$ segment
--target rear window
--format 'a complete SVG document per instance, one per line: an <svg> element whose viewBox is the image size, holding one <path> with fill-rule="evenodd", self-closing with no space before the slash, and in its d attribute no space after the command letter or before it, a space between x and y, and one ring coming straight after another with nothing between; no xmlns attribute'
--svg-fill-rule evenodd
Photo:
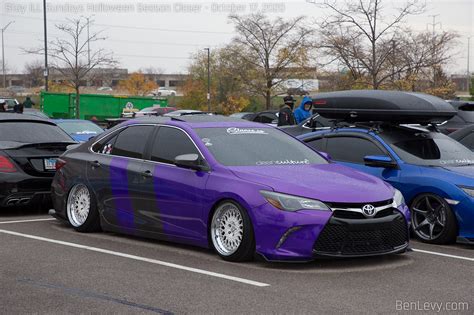
<svg viewBox="0 0 474 315"><path fill-rule="evenodd" d="M14 121L16 122L0 122L0 141L13 141L23 143L40 143L63 142L74 142L59 126L42 123L30 122Z"/></svg>
<svg viewBox="0 0 474 315"><path fill-rule="evenodd" d="M84 121L86 122L62 122L58 123L59 126L69 134L79 135L82 134L95 134L102 133L103 131L100 127L91 122Z"/></svg>

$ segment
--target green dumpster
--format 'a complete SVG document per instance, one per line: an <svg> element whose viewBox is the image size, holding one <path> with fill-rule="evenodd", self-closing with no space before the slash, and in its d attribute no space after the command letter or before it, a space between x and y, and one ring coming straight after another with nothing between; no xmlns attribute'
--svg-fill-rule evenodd
<svg viewBox="0 0 474 315"><path fill-rule="evenodd" d="M124 108L132 108L140 110L146 107L158 106L163 107L167 107L168 103L167 99L155 99L151 97L125 96L104 95L92 94L80 94L80 119L90 119L94 117L98 120L102 121L108 118L119 118ZM75 93L59 93L41 92L41 107L44 112L51 117L56 118L75 118L75 101L76 97Z"/></svg>

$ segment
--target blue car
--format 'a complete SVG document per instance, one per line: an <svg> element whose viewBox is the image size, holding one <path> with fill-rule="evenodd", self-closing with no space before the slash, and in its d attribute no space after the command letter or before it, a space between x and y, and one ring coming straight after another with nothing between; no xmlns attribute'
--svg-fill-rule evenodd
<svg viewBox="0 0 474 315"><path fill-rule="evenodd" d="M53 120L57 125L73 138L76 142L85 142L99 134L101 134L104 130L94 123L90 121L86 120L70 119L57 119Z"/></svg>
<svg viewBox="0 0 474 315"><path fill-rule="evenodd" d="M426 128L387 123L369 123L364 125L347 126L305 134L297 137L318 151L326 152L333 161L376 176L391 184L403 194L412 214L412 227L416 236L426 243L445 244L455 241L474 244L474 154L463 145L439 132L433 127Z"/></svg>

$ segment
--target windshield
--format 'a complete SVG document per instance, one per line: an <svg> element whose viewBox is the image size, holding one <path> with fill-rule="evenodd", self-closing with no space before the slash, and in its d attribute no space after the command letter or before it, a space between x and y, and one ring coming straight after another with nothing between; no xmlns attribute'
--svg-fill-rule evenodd
<svg viewBox="0 0 474 315"><path fill-rule="evenodd" d="M62 142L73 142L73 140L62 130L57 126L43 123L28 122L17 121L13 122L4 122L0 123L0 141L12 141L24 143L39 143Z"/></svg>
<svg viewBox="0 0 474 315"><path fill-rule="evenodd" d="M470 150L458 142L444 135L431 133L432 134L420 133L416 139L413 138L396 142L391 145L392 149L405 161L412 164L430 166L460 166L474 164L474 153Z"/></svg>
<svg viewBox="0 0 474 315"><path fill-rule="evenodd" d="M195 130L208 149L213 155L219 163L228 166L257 166L280 165L296 165L327 164L327 161L301 142L279 130L272 128L243 128L234 127L230 128L196 128Z"/></svg>
<svg viewBox="0 0 474 315"><path fill-rule="evenodd" d="M75 135L80 134L98 134L103 132L103 130L99 127L93 123L91 122L83 121L85 122L68 122L65 121L61 122L57 122L58 125L70 135L75 134Z"/></svg>

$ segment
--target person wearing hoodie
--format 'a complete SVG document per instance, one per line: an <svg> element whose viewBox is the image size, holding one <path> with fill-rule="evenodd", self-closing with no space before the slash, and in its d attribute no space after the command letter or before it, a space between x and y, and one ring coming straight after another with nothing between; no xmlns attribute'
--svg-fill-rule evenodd
<svg viewBox="0 0 474 315"><path fill-rule="evenodd" d="M301 123L303 121L311 116L312 103L312 99L308 96L305 96L301 102L299 107L294 111L294 116L297 124Z"/></svg>

